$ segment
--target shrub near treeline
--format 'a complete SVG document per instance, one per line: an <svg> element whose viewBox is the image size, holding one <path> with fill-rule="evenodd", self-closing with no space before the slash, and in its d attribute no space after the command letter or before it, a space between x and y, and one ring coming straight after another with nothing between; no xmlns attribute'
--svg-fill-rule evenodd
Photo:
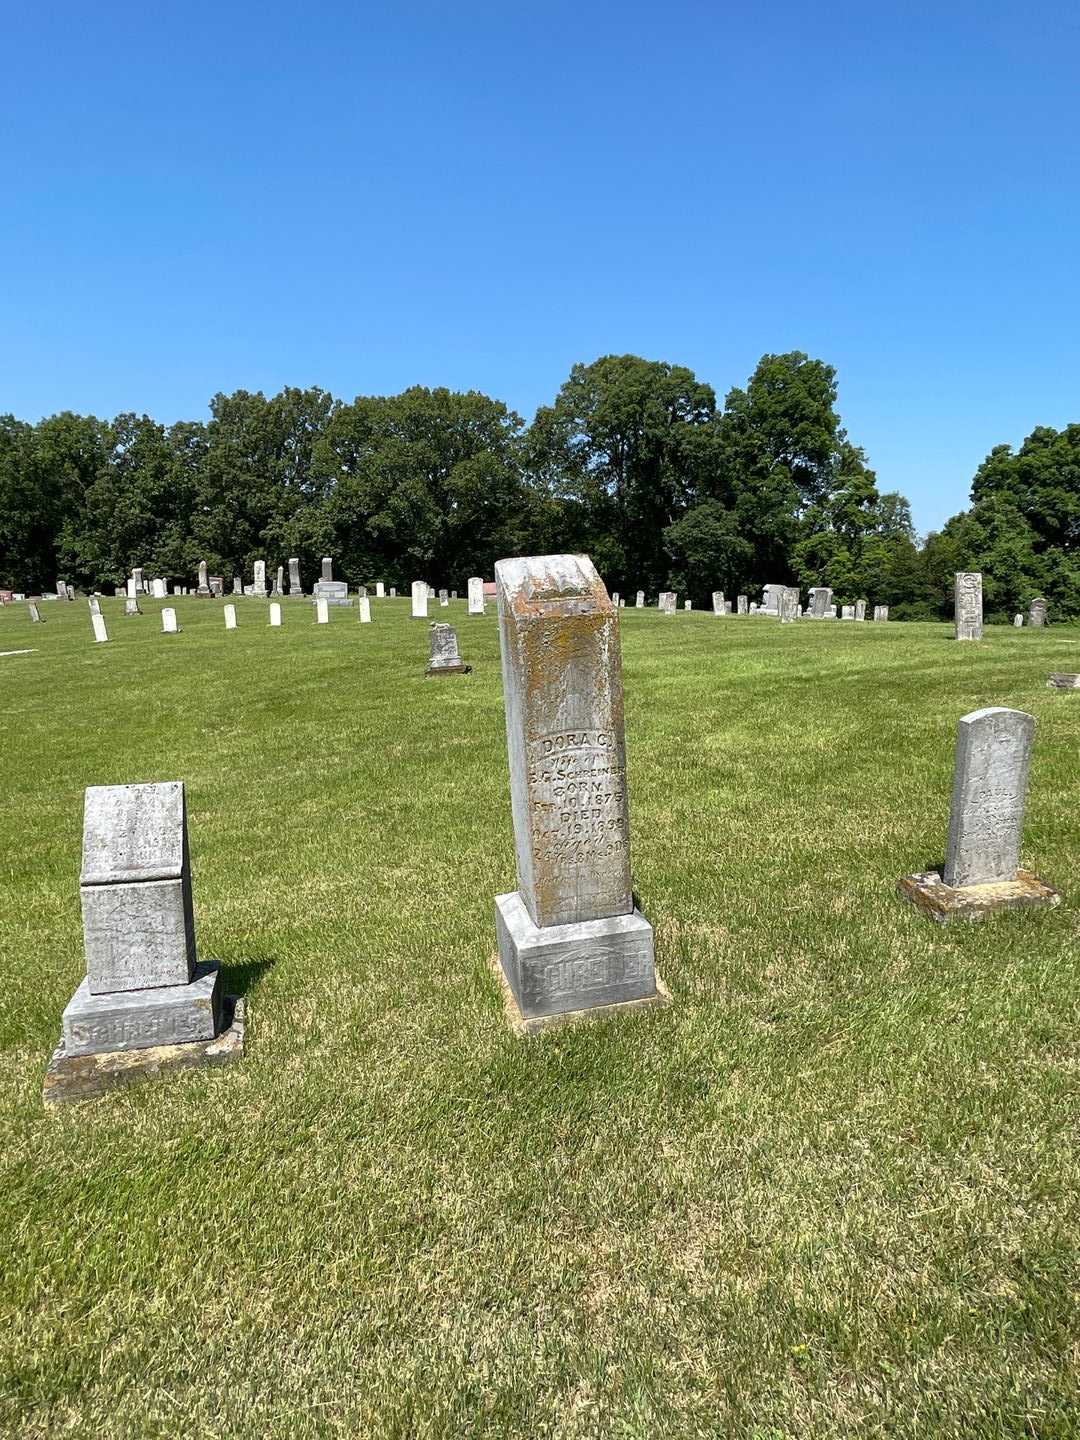
<svg viewBox="0 0 1080 1440"><path fill-rule="evenodd" d="M418 576L458 586L470 574L492 575L495 559L516 553L589 552L610 587L626 593L672 589L704 606L712 590L754 594L767 582L832 586L839 604L866 597L899 619L949 617L956 570L982 570L988 618L1006 618L1042 593L1055 620L1080 614L1080 426L1036 429L1015 455L1007 445L994 448L973 479L970 508L918 544L906 498L877 488L875 475L840 423L834 367L794 352L763 356L745 388L732 388L719 406L713 388L684 367L618 355L575 366L551 406L541 406L530 425L491 396L414 387L392 397L362 396L347 404L316 388L214 395L208 420L165 424L127 413L106 421L65 412L31 424L0 416L0 584L31 592L50 588L58 575L89 589L119 585L134 565L172 579L189 580L203 558L213 573L249 575L256 557L275 565L299 555L308 588L323 554L333 555L336 575L354 584L381 579L402 589Z"/></svg>

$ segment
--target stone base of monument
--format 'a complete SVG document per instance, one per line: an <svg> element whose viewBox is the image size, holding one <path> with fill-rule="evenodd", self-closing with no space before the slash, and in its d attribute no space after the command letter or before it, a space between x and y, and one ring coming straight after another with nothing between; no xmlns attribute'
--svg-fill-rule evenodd
<svg viewBox="0 0 1080 1440"><path fill-rule="evenodd" d="M469 674L472 670L472 666L462 663L447 666L429 665L425 670L425 678L431 678L439 676Z"/></svg>
<svg viewBox="0 0 1080 1440"><path fill-rule="evenodd" d="M197 963L192 979L187 983L94 994L89 990L89 979L85 976L62 1015L62 1039L67 1056L88 1055L105 1049L131 1051L158 1044L178 1044L212 1040L219 1030L221 1004L220 967L217 962Z"/></svg>
<svg viewBox="0 0 1080 1440"><path fill-rule="evenodd" d="M164 1043L133 1049L116 1049L87 1054L69 1054L62 1038L48 1065L43 1082L43 1098L46 1108L94 1097L124 1086L155 1078L170 1071L229 1064L244 1057L245 1003L242 997L223 996L220 1009L220 1030L213 1038L179 1043Z"/></svg>
<svg viewBox="0 0 1080 1440"><path fill-rule="evenodd" d="M509 1023L518 1033L532 1034L558 1023L613 1014L629 1008L668 1003L671 997L656 977L652 927L638 909L621 916L542 928L535 926L518 891L495 897L498 950L497 972L504 992Z"/></svg>
<svg viewBox="0 0 1080 1440"><path fill-rule="evenodd" d="M1050 675L1047 684L1048 688L1065 689L1080 689L1080 673L1056 672Z"/></svg>
<svg viewBox="0 0 1080 1440"><path fill-rule="evenodd" d="M898 893L936 922L943 923L953 919L979 921L999 911L1008 909L1054 907L1060 903L1061 895L1030 872L1018 869L1015 879L965 887L951 887L946 885L937 871L903 877L898 883Z"/></svg>

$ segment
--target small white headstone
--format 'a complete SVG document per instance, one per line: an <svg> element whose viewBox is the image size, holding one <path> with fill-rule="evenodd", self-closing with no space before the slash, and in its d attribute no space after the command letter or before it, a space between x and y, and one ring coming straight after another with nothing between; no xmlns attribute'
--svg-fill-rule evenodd
<svg viewBox="0 0 1080 1440"><path fill-rule="evenodd" d="M327 599L320 597L316 601L316 623L321 625L328 623L329 615L329 609Z"/></svg>
<svg viewBox="0 0 1080 1440"><path fill-rule="evenodd" d="M91 616L93 631L96 642L104 642L109 639L104 618L101 614Z"/></svg>
<svg viewBox="0 0 1080 1440"><path fill-rule="evenodd" d="M282 615L280 602L272 602L269 607L269 624L273 627L280 627L282 623Z"/></svg>
<svg viewBox="0 0 1080 1440"><path fill-rule="evenodd" d="M485 613L483 578L474 576L468 579L468 614L472 615Z"/></svg>
<svg viewBox="0 0 1080 1440"><path fill-rule="evenodd" d="M359 617L360 623L370 623L371 618L370 611L370 599L366 596L359 597Z"/></svg>
<svg viewBox="0 0 1080 1440"><path fill-rule="evenodd" d="M384 582L376 582L376 598L385 598L385 587Z"/></svg>
<svg viewBox="0 0 1080 1440"><path fill-rule="evenodd" d="M235 605L231 604L224 605L224 618L226 630L233 630L237 629L236 610Z"/></svg>
<svg viewBox="0 0 1080 1440"><path fill-rule="evenodd" d="M428 588L424 581L415 581L412 585L412 599L411 618L427 618Z"/></svg>
<svg viewBox="0 0 1080 1440"><path fill-rule="evenodd" d="M178 633L179 631L175 610L170 607L164 607L161 613L162 623L162 628L164 633Z"/></svg>
<svg viewBox="0 0 1080 1440"><path fill-rule="evenodd" d="M152 582L152 590L153 598L160 599L166 598L167 592L166 582L160 578L155 578Z"/></svg>

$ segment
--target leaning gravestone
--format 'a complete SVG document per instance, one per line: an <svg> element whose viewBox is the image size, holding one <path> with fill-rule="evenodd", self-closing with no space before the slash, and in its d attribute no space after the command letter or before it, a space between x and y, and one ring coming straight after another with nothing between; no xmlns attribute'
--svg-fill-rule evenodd
<svg viewBox="0 0 1080 1440"><path fill-rule="evenodd" d="M172 634L179 633L180 628L178 624L175 609L166 607L161 610L162 628L163 632Z"/></svg>
<svg viewBox="0 0 1080 1440"><path fill-rule="evenodd" d="M1047 610L1047 602L1045 598L1037 597L1030 602L1028 622L1031 627L1040 627L1046 624Z"/></svg>
<svg viewBox="0 0 1080 1440"><path fill-rule="evenodd" d="M358 599L359 613L359 623L370 623L371 619L369 596L363 595Z"/></svg>
<svg viewBox="0 0 1080 1440"><path fill-rule="evenodd" d="M430 628L430 659L424 676L429 677L458 674L467 674L471 672L471 667L463 663L460 658L456 633L448 623L433 623Z"/></svg>
<svg viewBox="0 0 1080 1440"><path fill-rule="evenodd" d="M223 610L225 626L226 630L233 630L237 629L236 606L230 603L225 605Z"/></svg>
<svg viewBox="0 0 1080 1440"><path fill-rule="evenodd" d="M43 1093L47 1106L82 1098L166 1069L227 1062L243 1054L243 1003L223 997L218 963L197 961L183 783L89 787L86 792L80 892L84 927L86 975L63 1013L61 1042L46 1071Z"/></svg>
<svg viewBox="0 0 1080 1440"><path fill-rule="evenodd" d="M426 618L428 611L428 587L424 581L416 581L412 583L411 600L411 618Z"/></svg>
<svg viewBox="0 0 1080 1440"><path fill-rule="evenodd" d="M495 898L499 956L513 1022L517 1029L536 1030L552 1018L667 998L655 979L652 927L635 907L630 865L621 668L617 617L594 566L587 556L560 555L502 560L496 566L503 685L518 882L518 891Z"/></svg>
<svg viewBox="0 0 1080 1440"><path fill-rule="evenodd" d="M1050 675L1047 683L1048 688L1063 689L1069 690L1080 689L1080 674L1075 673L1055 672Z"/></svg>
<svg viewBox="0 0 1080 1440"><path fill-rule="evenodd" d="M955 639L959 641L981 640L983 625L982 576L980 572L957 572L955 576L954 597Z"/></svg>
<svg viewBox="0 0 1080 1440"><path fill-rule="evenodd" d="M485 604L482 577L469 577L468 584L468 615L485 614Z"/></svg>
<svg viewBox="0 0 1080 1440"><path fill-rule="evenodd" d="M303 596L298 557L292 557L288 560L289 574L289 597L295 598Z"/></svg>
<svg viewBox="0 0 1080 1440"><path fill-rule="evenodd" d="M1035 718L1024 712L993 706L964 716L959 722L946 856L942 874L934 871L906 877L899 882L900 893L938 922L956 917L977 920L997 910L1021 906L1056 905L1061 897L1034 875L1018 868L1022 826Z"/></svg>
<svg viewBox="0 0 1080 1440"><path fill-rule="evenodd" d="M725 608L725 601L723 592L712 592L712 598L713 614L716 616L722 616L726 613Z"/></svg>
<svg viewBox="0 0 1080 1440"><path fill-rule="evenodd" d="M101 614L91 615L92 626L95 642L100 643L107 642L109 638L107 631L105 619Z"/></svg>
<svg viewBox="0 0 1080 1440"><path fill-rule="evenodd" d="M101 613L100 604L97 596L91 595L88 599L89 614L93 615Z"/></svg>
<svg viewBox="0 0 1080 1440"><path fill-rule="evenodd" d="M42 617L39 610L37 603L29 600L28 605L29 616L32 623L43 623Z"/></svg>

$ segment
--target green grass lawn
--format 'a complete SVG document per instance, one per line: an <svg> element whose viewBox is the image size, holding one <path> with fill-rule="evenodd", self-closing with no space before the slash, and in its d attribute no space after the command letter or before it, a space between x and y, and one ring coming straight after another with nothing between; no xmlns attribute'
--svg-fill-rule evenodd
<svg viewBox="0 0 1080 1440"><path fill-rule="evenodd" d="M0 857L0 1432L14 1436L308 1437L1073 1436L1080 1434L1080 968L1077 941L1080 695L1046 690L1049 671L1080 669L1080 630L989 628L983 644L957 645L942 625L797 623L625 610L622 623L634 876L673 1006L520 1041L508 1033L487 962L494 949L493 895L515 887L496 622L450 606L472 676L426 682L427 630L403 600L372 601L373 624L360 627L355 606L316 628L309 605L286 601L284 628L269 630L263 604L238 600L240 630L226 634L218 602L177 600L182 634L161 634L158 602L124 620L122 600L103 602L111 643L94 645L85 602L0 611L0 650L37 649L1 660ZM186 781L199 947L248 998L247 1056L237 1067L186 1074L45 1114L40 1086L64 1008L83 972L78 886L84 786L172 779ZM896 878L942 860L957 719L993 703L1031 710L1038 722L1022 862L1065 893L1057 911L940 929L895 898Z"/></svg>

